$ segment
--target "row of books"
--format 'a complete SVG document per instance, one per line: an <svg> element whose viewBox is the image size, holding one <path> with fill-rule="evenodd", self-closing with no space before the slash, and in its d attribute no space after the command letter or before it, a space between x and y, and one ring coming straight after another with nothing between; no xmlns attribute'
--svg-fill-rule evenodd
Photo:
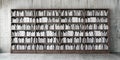
<svg viewBox="0 0 120 60"><path fill-rule="evenodd" d="M63 16L85 16L83 15L90 16L107 16L108 15L108 11L106 10L85 10L87 11L81 10L60 10L62 11L58 10L36 10L38 11L34 10L23 10L19 11L16 10L12 11L12 16L60 16L58 15Z"/></svg>
<svg viewBox="0 0 120 60"><path fill-rule="evenodd" d="M107 24L84 24L86 25L80 24L35 24L37 25L33 24L12 24L11 27L12 30L35 30L33 29L40 30L47 30L52 29L50 30L54 30L58 29L56 30L61 29L65 30L68 29L72 29L72 30L76 29L80 30L80 29L84 30L85 29L90 29L88 30L92 29L90 30L95 29L109 29Z"/></svg>
<svg viewBox="0 0 120 60"><path fill-rule="evenodd" d="M65 37L60 39L58 38L53 37L51 38L39 38L41 37L35 38L30 37L32 38L18 38L14 37L16 38L12 38L12 43L44 43L42 44L47 43L73 43L71 44L78 43L78 44L81 43L79 44L84 43L107 43L108 42L108 38L103 37L99 38L92 38L94 37L90 38L91 37L84 38L78 37L80 38L76 37L78 38L75 37L71 38L65 38Z"/></svg>
<svg viewBox="0 0 120 60"><path fill-rule="evenodd" d="M11 27L12 30L35 30L36 26L33 24L12 24Z"/></svg>
<svg viewBox="0 0 120 60"><path fill-rule="evenodd" d="M84 32L82 31L60 31L62 32L56 31L36 31L38 32L32 31L13 31L12 34L12 36L60 36L60 35L63 36L83 36ZM108 32L106 31L85 31L85 36L107 36ZM36 34L37 35L35 35L35 34Z"/></svg>
<svg viewBox="0 0 120 60"><path fill-rule="evenodd" d="M108 45L106 44L91 44L87 45L79 44L81 45L77 44L79 45L12 45L12 50L108 50Z"/></svg>
<svg viewBox="0 0 120 60"><path fill-rule="evenodd" d="M12 22L15 23L31 23L29 22L36 23L34 22L38 23L47 22L45 23L54 22L107 22L108 20L108 18L102 17L89 17L85 18L79 17L72 17L60 18L62 19L55 17L51 17L53 18L49 17L48 18L46 17L36 18L24 17L22 18L12 18Z"/></svg>
<svg viewBox="0 0 120 60"><path fill-rule="evenodd" d="M91 29L97 29L95 30L99 29L103 30L108 29L109 29L109 28L108 24L87 24L83 25L84 29L86 29L91 30L89 29L93 30Z"/></svg>
<svg viewBox="0 0 120 60"><path fill-rule="evenodd" d="M55 10L50 12L51 11L44 11L46 10L39 11L31 10L27 10L21 11L23 10L19 11L14 11L16 10L12 11L12 16L59 16L59 11Z"/></svg>
<svg viewBox="0 0 120 60"><path fill-rule="evenodd" d="M106 10L88 10L86 12L88 17L89 16L107 16L108 15L108 11Z"/></svg>
<svg viewBox="0 0 120 60"><path fill-rule="evenodd" d="M106 31L86 31L85 34L85 36L107 36L108 32Z"/></svg>
<svg viewBox="0 0 120 60"><path fill-rule="evenodd" d="M83 29L85 27L81 24L35 24L37 25L33 24L12 24L11 27L12 30L21 30L19 29L24 30L31 30L35 29L42 30L46 29L46 30L50 29L54 29L52 30L57 29ZM96 26L97 26L97 25L96 24Z"/></svg>
<svg viewBox="0 0 120 60"><path fill-rule="evenodd" d="M108 18L104 17L87 17L86 19L85 17L85 22L108 22Z"/></svg>
<svg viewBox="0 0 120 60"><path fill-rule="evenodd" d="M11 32L12 36L35 36L35 31L13 31L15 32Z"/></svg>
<svg viewBox="0 0 120 60"><path fill-rule="evenodd" d="M50 29L48 28L53 29L108 29L108 24L84 24L86 25L82 24L49 24L51 25L45 24L40 24L42 25L37 24L37 29Z"/></svg>

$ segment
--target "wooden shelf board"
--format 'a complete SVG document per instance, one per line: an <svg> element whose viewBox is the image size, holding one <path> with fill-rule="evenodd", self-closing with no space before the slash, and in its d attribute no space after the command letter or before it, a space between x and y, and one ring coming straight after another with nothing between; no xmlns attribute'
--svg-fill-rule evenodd
<svg viewBox="0 0 120 60"><path fill-rule="evenodd" d="M76 55L76 53L79 54L83 53L81 54L91 53L95 53L93 54L98 53L96 54L100 53L98 54L105 54L110 52L107 50L36 50L34 51L30 50L32 51L25 50L21 51L23 50L13 50L12 53L45 53L43 54L48 53L63 53L61 54L66 53L64 54L68 53L67 54L73 53L71 54L75 53Z"/></svg>
<svg viewBox="0 0 120 60"><path fill-rule="evenodd" d="M107 43L97 43L93 42L95 43L10 43L13 45L74 45L85 44L85 45L89 44L93 45L92 44L94 45L95 44L109 44Z"/></svg>

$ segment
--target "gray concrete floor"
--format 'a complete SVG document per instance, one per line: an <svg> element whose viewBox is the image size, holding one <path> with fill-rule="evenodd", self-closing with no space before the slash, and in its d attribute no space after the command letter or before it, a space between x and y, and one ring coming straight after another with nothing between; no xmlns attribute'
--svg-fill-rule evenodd
<svg viewBox="0 0 120 60"><path fill-rule="evenodd" d="M1 53L0 56L0 60L120 60L120 54L15 54L5 53Z"/></svg>

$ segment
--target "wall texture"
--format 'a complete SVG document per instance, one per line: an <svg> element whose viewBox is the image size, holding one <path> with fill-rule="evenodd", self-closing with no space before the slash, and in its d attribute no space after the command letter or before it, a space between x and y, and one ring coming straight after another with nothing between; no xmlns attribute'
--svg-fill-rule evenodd
<svg viewBox="0 0 120 60"><path fill-rule="evenodd" d="M109 8L111 11L111 17L109 18L111 18L110 22L111 24L110 28L111 26L111 35L110 39L111 43L111 49L110 47L111 52L120 52L120 6L119 8L120 4L120 0L0 0L0 51L3 52L8 52L8 53L10 52L11 36L11 20L10 16L11 17L10 13L11 9L16 8Z"/></svg>

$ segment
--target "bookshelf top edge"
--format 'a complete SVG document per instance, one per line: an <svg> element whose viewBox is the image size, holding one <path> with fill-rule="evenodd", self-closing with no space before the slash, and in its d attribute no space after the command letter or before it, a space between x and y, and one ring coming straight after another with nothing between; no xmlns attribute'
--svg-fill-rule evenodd
<svg viewBox="0 0 120 60"><path fill-rule="evenodd" d="M107 8L38 8L40 9L36 8L34 9L10 9L13 10L110 10Z"/></svg>

